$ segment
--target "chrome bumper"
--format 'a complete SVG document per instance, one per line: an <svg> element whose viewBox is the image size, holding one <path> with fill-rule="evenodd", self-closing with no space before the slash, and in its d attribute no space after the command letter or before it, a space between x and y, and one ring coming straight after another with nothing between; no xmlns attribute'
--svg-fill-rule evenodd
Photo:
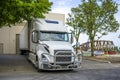
<svg viewBox="0 0 120 80"><path fill-rule="evenodd" d="M57 61L59 62L56 61L56 56L59 56L57 55L53 56L54 58L54 63L46 62L48 63L43 63L41 64L42 68L42 70L70 70L77 69L81 68L82 59L82 55L81 54L77 54L76 57L72 52L71 58L73 58L72 61L68 61L64 62L66 61L61 62ZM77 61L75 60L77 57L78 60ZM68 56L66 55L65 55L63 56Z"/></svg>
<svg viewBox="0 0 120 80"><path fill-rule="evenodd" d="M53 65L55 64L50 63L52 64L48 64L46 63L41 65L43 66L42 70L70 70L77 69L81 68L81 63L75 63L77 64L72 63L67 65L68 64L62 64L64 65L59 64Z"/></svg>

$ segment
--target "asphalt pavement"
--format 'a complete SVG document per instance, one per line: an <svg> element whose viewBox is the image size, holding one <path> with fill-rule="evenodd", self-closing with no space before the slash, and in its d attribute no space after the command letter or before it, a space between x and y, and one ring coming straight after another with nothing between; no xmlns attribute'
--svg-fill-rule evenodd
<svg viewBox="0 0 120 80"><path fill-rule="evenodd" d="M83 60L82 67L83 68L77 69L79 70L67 71L51 71L37 72L37 71L33 65L27 61L26 57L23 55L0 55L0 80L120 80L120 63L103 63L95 61L89 60Z"/></svg>
<svg viewBox="0 0 120 80"><path fill-rule="evenodd" d="M28 61L24 55L19 55L13 54L15 55L0 55L0 73L14 72L32 72L36 71L36 70L32 64Z"/></svg>

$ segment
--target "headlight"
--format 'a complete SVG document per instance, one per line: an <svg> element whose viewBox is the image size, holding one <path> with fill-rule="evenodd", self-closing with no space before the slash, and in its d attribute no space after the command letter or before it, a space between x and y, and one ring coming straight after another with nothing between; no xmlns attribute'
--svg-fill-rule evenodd
<svg viewBox="0 0 120 80"><path fill-rule="evenodd" d="M43 62L48 62L48 61L47 57L43 54L41 56Z"/></svg>

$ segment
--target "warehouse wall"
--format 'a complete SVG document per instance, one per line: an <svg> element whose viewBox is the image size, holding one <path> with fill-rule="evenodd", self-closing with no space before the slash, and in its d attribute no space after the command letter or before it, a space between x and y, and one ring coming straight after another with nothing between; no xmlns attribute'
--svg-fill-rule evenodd
<svg viewBox="0 0 120 80"><path fill-rule="evenodd" d="M6 54L12 54L16 53L16 34L19 34L24 26L25 23L20 23L22 24L16 24L15 26L9 27L6 26L0 29L0 43L3 44L3 53ZM2 46L1 49L2 51ZM0 54L2 54L1 52Z"/></svg>
<svg viewBox="0 0 120 80"><path fill-rule="evenodd" d="M15 48L19 45L16 45L16 41L17 43L16 39L16 35L21 33L23 29L26 22L22 22L24 23L17 24L11 27L6 26L1 28L0 29L0 54L16 54L16 50L19 50ZM64 22L65 22L65 15L64 14L52 13L48 13L50 14L45 14L46 18L47 19L51 19L60 20Z"/></svg>

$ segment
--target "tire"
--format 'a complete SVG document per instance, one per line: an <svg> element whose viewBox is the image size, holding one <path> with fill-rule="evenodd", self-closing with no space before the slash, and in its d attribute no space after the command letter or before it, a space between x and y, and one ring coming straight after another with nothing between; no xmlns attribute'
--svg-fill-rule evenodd
<svg viewBox="0 0 120 80"><path fill-rule="evenodd" d="M36 60L35 67L39 73L41 70L40 68L39 70L39 65L38 58L36 55Z"/></svg>
<svg viewBox="0 0 120 80"><path fill-rule="evenodd" d="M29 61L27 62L31 62L31 60L29 58L29 54L25 56L27 57L25 58Z"/></svg>

